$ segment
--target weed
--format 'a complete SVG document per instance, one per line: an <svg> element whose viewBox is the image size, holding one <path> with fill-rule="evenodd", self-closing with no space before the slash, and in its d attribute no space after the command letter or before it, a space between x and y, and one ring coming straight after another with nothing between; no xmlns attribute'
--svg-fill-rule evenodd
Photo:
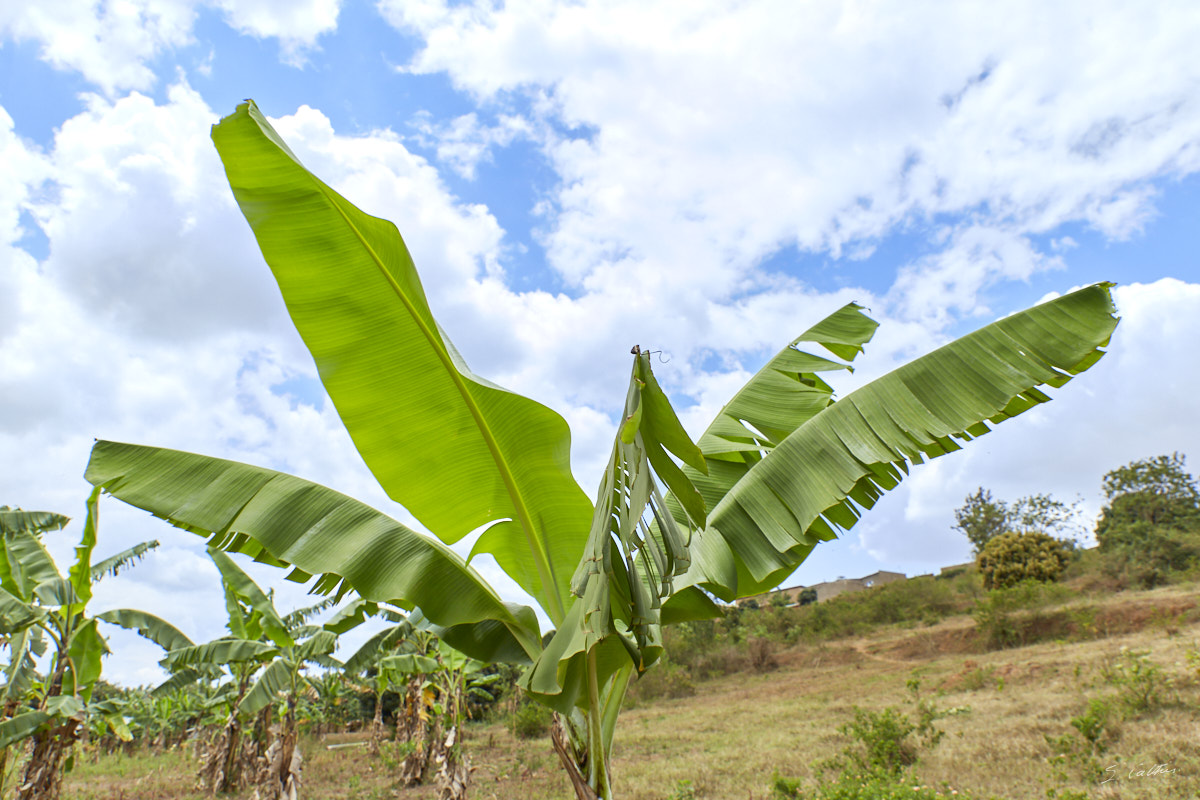
<svg viewBox="0 0 1200 800"><path fill-rule="evenodd" d="M1083 714L1071 719L1070 723L1088 743L1093 753L1101 753L1106 749L1101 737L1109 730L1111 719L1111 707L1109 702L1102 698L1090 698L1088 704L1088 710Z"/></svg>
<svg viewBox="0 0 1200 800"><path fill-rule="evenodd" d="M1147 650L1131 650L1123 648L1119 656L1101 665L1101 673L1106 682L1118 688L1118 700L1127 712L1136 715L1146 713L1160 707L1167 701L1170 682L1160 666L1151 660Z"/></svg>
<svg viewBox="0 0 1200 800"><path fill-rule="evenodd" d="M963 673L962 686L971 691L977 691L982 689L987 686L991 686L995 685L996 681L993 676L995 671L995 667L990 665L985 667L976 666L968 671Z"/></svg>
<svg viewBox="0 0 1200 800"><path fill-rule="evenodd" d="M684 779L676 782L675 790L667 800L695 800L696 796L694 787L691 781Z"/></svg>

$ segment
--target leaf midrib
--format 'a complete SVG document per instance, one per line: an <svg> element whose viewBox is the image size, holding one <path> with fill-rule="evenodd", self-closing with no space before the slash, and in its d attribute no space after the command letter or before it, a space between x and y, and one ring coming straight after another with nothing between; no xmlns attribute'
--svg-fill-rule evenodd
<svg viewBox="0 0 1200 800"><path fill-rule="evenodd" d="M523 496L516 485L509 465L473 397L467 389L464 377L454 366L447 351L434 334L359 228L330 194L330 190L301 167L336 211L369 255L374 264L413 318L422 334L432 347L468 408L494 460L500 468L501 475L516 510L519 522L533 556L547 599L555 605L546 609L555 625L560 625L566 614L554 575L554 569L539 538L535 534L531 516Z"/></svg>

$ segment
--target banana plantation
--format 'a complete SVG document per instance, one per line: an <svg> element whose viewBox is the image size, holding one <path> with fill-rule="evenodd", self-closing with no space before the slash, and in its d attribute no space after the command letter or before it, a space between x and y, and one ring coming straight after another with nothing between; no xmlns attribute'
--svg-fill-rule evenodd
<svg viewBox="0 0 1200 800"><path fill-rule="evenodd" d="M98 441L84 473L93 487L74 564L62 575L41 541L67 523L61 514L4 508L0 566L0 631L6 663L0 742L0 797L54 798L71 763L96 749L186 747L195 750L198 782L213 793L253 790L264 800L304 796L299 730L333 730L366 716L369 748L391 738L404 743L400 783L432 782L442 798L466 798L471 788L460 732L475 703L495 696L502 674L517 674L516 691L553 711L550 748L579 800L621 796L609 765L627 690L663 656L662 626L722 616L724 604L775 588L821 543L835 539L919 464L967 446L994 426L1037 406L1099 360L1117 323L1107 284L1093 285L994 322L836 399L830 382L860 355L879 327L856 303L807 324L736 393L696 439L685 430L653 371L650 353L635 345L624 400L615 395L611 457L590 494L571 474L569 427L559 413L472 373L430 310L415 266L395 225L363 212L307 170L249 100L212 129L230 186L326 389L363 460L385 491L421 522L421 532L330 488L276 470L143 444ZM163 536L202 536L223 582L228 635L195 643L168 620L134 608L88 615L93 583L136 563L155 541L98 561L92 551L104 542L96 512L105 495L164 519ZM168 680L154 690L112 690L100 681L107 625L133 629L159 646ZM280 569L280 578L308 584L317 604L285 612L237 563L248 558ZM540 609L503 598L470 563L487 553ZM381 629L353 654L338 650L338 637L369 620ZM466 556L450 546L482 530ZM394 713L383 713L387 693L400 697Z"/></svg>

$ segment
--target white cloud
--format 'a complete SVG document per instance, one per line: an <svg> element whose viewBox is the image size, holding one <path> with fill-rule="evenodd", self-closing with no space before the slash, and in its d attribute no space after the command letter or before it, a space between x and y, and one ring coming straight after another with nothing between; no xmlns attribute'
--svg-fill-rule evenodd
<svg viewBox="0 0 1200 800"><path fill-rule="evenodd" d="M0 6L0 41L7 37L17 41L33 40L40 43L41 58L57 69L76 71L110 97L116 97L122 90L150 90L158 81L152 62L164 53L193 43L193 27L199 10L208 4L220 9L230 27L250 36L279 39L283 61L298 66L303 65L306 50L315 46L319 37L336 30L340 0L139 0L40 0L36 2L12 2ZM200 72L209 67L202 62Z"/></svg>
<svg viewBox="0 0 1200 800"><path fill-rule="evenodd" d="M649 271L673 270L677 279L703 282L716 295L730 289L764 257L787 245L855 257L898 227L926 224L945 215L967 215L966 232L949 239L950 251L910 266L904 280L917 290L905 313L937 317L932 301L974 230L1000 232L1010 244L984 248L992 264L963 279L956 307L974 314L973 290L994 280L1056 266L1022 238L1072 220L1086 222L1113 239L1134 235L1152 213L1154 192L1147 182L1197 170L1200 110L1193 91L1200 69L1190 53L1200 29L1200 9L1183 2L1136 8L1118 3L905 4L756 2L661 5L627 2L410 3L382 0L380 9L395 26L419 34L425 43L408 68L421 73L442 72L485 104L524 95L547 121L588 132L587 137L547 136L543 148L561 179L544 237L551 264L570 281L593 293L614 282L643 280Z"/></svg>
<svg viewBox="0 0 1200 800"><path fill-rule="evenodd" d="M951 530L954 509L979 485L991 490L996 497L1011 501L1030 494L1048 492L1067 503L1081 497L1087 525L1092 525L1101 505L1101 480L1105 472L1135 460L1177 451L1193 456L1189 466L1194 474L1200 467L1200 432L1193 423L1192 399L1200 392L1200 375L1193 350L1200 337L1200 284L1164 278L1153 283L1116 287L1113 295L1121 319L1104 359L1061 389L1050 391L1055 400L996 427L993 432L955 453L914 469L912 477L885 501L883 509L865 517L855 534L866 551L881 564L909 562L927 569L966 560L970 547L963 536Z"/></svg>
<svg viewBox="0 0 1200 800"><path fill-rule="evenodd" d="M446 164L463 178L473 181L477 165L491 162L493 148L507 146L520 137L528 137L532 134L530 121L518 116L500 115L496 125L488 126L480 123L477 114L473 112L457 117L445 124L434 123L427 111L416 115L412 125L418 132L418 140L422 145L435 147L438 160Z"/></svg>
<svg viewBox="0 0 1200 800"><path fill-rule="evenodd" d="M40 0L36 2L13 2L0 7L0 36L6 35L17 40L35 40L41 43L42 58L56 68L78 71L109 95L123 89L147 89L157 81L148 63L163 51L190 42L195 3L189 0Z"/></svg>
<svg viewBox="0 0 1200 800"><path fill-rule="evenodd" d="M227 22L240 32L260 38L279 38L285 61L296 66L303 65L305 58L304 50L315 46L318 38L336 29L341 0L305 0L301 3L294 0L214 0L224 12Z"/></svg>
<svg viewBox="0 0 1200 800"><path fill-rule="evenodd" d="M196 451L297 472L413 522L380 489L362 463L331 404L285 395L282 383L316 380L311 359L291 326L270 275L231 196L208 134L216 116L186 83L171 87L163 104L136 93L115 101L90 96L85 111L64 122L46 154L28 148L0 123L0 147L22 170L0 180L0 216L7 240L15 239L19 208L31 207L47 238L50 255L40 263L22 248L0 241L0 299L7 311L0 326L0 452L22 455L0 464L5 503L61 511L77 518L72 528L47 543L59 564L70 564L88 485L81 479L93 437ZM459 204L446 190L434 169L386 132L352 138L335 135L323 114L304 108L277 123L291 144L337 187L374 212L406 221L434 298L446 299L497 268L500 230L483 208ZM204 639L220 634L219 584L204 579L202 541L109 499L103 503L100 550L106 555L152 537L162 540L174 567L166 570L158 558L111 580L97 608L140 603L149 610L180 614L185 632ZM106 667L116 679L141 682L156 671L119 652ZM301 586L285 585L280 605L306 603ZM265 581L279 581L278 571L266 570Z"/></svg>

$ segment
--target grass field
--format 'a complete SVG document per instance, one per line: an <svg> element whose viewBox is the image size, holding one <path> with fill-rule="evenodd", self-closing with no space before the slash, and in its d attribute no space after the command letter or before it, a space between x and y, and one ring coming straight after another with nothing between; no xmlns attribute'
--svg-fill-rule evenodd
<svg viewBox="0 0 1200 800"><path fill-rule="evenodd" d="M764 673L745 672L696 683L694 696L641 702L621 715L614 769L620 797L630 800L770 798L772 774L812 781L832 775L817 764L836 755L851 742L836 729L851 719L854 707L912 709L909 680L918 678L922 694L942 710L958 710L935 723L946 733L938 746L923 753L912 774L915 782L974 797L1024 798L1200 798L1200 682L1198 672L1200 586L1193 584L1087 600L1086 605L1036 611L1053 635L1064 619L1075 620L1067 635L1028 646L984 652L972 619L958 616L924 628L891 626L866 635L778 652L778 669ZM471 797L530 800L568 799L572 794L547 740L518 740L500 723L471 725L465 747L475 767ZM193 788L195 765L184 751L84 758L67 780L64 797L91 800L205 797ZM326 749L357 740L352 734L305 741L304 797L336 800L437 798L433 786L396 789L393 759L372 757L361 747ZM1089 718L1089 700L1109 707L1107 723L1091 730L1099 747L1093 748L1071 719Z"/></svg>

